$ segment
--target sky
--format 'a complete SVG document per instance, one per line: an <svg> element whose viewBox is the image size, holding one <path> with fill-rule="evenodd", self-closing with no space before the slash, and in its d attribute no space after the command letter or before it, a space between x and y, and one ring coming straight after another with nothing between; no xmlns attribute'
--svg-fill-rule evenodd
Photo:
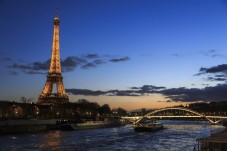
<svg viewBox="0 0 227 151"><path fill-rule="evenodd" d="M75 102L79 99L84 99L101 104L109 104L111 108L121 107L130 110L145 108L161 108L181 104L185 105L194 102L214 102L227 101L227 19L227 0L221 0L69 0L65 1L59 0L0 0L0 96L0 100L19 101L21 97L31 98L35 103L43 89L49 67L49 60L51 56L51 51L53 31L53 21L57 7L60 21L60 46L63 81L71 102Z"/></svg>

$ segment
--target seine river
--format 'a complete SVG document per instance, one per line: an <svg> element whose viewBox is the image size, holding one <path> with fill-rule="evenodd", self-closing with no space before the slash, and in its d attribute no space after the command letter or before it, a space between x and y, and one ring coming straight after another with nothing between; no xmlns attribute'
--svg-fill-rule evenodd
<svg viewBox="0 0 227 151"><path fill-rule="evenodd" d="M134 132L132 125L127 125L122 127L112 128L97 129L76 131L53 131L38 133L29 134L3 135L0 136L0 151L30 151L39 150L44 151L48 150L61 151L112 151L110 150L119 151L144 151L148 150L153 151L192 151L194 146L196 143L196 138L207 136L211 133L219 131L223 129L223 126L214 125L210 125L206 122L190 121L160 121L165 125L165 129L154 132L148 133L144 133Z"/></svg>

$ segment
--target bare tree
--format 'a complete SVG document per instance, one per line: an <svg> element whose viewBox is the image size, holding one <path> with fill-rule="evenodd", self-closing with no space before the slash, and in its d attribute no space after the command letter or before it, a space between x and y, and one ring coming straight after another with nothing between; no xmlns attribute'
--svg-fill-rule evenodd
<svg viewBox="0 0 227 151"><path fill-rule="evenodd" d="M33 100L33 98L30 98L28 99L24 97L21 97L20 101L23 103L31 103Z"/></svg>

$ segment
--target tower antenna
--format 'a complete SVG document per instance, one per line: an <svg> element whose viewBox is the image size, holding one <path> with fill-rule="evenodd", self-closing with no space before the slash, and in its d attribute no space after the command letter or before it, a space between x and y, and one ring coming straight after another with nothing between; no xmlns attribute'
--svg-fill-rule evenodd
<svg viewBox="0 0 227 151"><path fill-rule="evenodd" d="M58 8L56 8L56 17L58 17Z"/></svg>

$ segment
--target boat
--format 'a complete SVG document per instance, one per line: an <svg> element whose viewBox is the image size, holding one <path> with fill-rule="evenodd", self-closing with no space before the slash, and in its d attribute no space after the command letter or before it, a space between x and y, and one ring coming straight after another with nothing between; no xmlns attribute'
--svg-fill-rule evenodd
<svg viewBox="0 0 227 151"><path fill-rule="evenodd" d="M74 129L77 130L90 129L101 128L105 128L116 127L125 126L125 124L120 122L113 122L97 121L91 121L89 122L83 123L79 123L73 126Z"/></svg>
<svg viewBox="0 0 227 151"><path fill-rule="evenodd" d="M60 130L64 131L81 130L91 129L102 128L106 128L115 127L123 126L127 125L125 124L120 121L88 121L80 123L76 123L66 120L58 120L55 125L53 125L49 126L49 130Z"/></svg>
<svg viewBox="0 0 227 151"><path fill-rule="evenodd" d="M134 131L139 132L150 132L162 129L165 128L162 126L164 125L160 123L154 119L151 119L145 118L143 119L138 122L134 124Z"/></svg>

